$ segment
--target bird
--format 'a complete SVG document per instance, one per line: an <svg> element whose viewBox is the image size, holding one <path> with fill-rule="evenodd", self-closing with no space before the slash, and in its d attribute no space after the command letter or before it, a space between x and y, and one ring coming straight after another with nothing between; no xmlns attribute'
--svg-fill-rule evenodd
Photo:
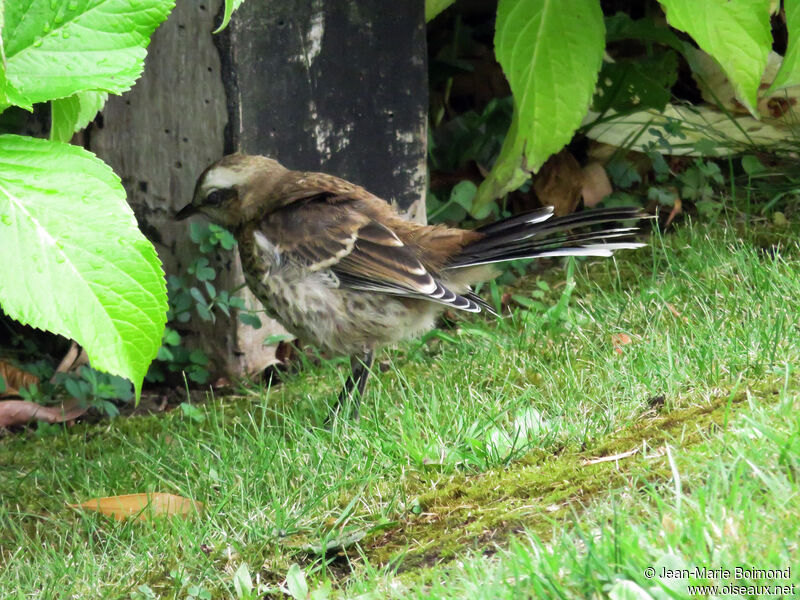
<svg viewBox="0 0 800 600"><path fill-rule="evenodd" d="M497 263L518 259L569 256L611 256L614 251L645 246L635 237L646 214L635 207L602 208L556 217L552 207L544 207L469 230L440 224L426 225L404 219L392 205L358 185L326 173L291 170L270 157L234 153L208 166L198 178L191 202L175 214L176 221L199 215L231 231L236 238L246 283L264 307L267 314L281 323L292 335L330 355L350 356L350 373L331 413L333 417L351 400L351 417L356 420L376 351L432 329L438 316L446 309L497 314L492 307L472 290L474 285L498 276Z"/></svg>

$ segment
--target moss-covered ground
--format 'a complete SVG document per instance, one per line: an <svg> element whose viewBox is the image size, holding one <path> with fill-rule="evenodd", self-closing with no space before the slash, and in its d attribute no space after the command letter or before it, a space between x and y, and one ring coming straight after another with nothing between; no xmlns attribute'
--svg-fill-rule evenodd
<svg viewBox="0 0 800 600"><path fill-rule="evenodd" d="M303 584L314 597L408 598L691 597L691 584L788 585L798 582L800 439L800 249L795 228L731 224L682 228L639 251L552 269L483 295L506 299L508 316L501 320L459 318L417 342L386 352L377 364L359 423L337 421L331 431L323 427L328 407L344 377L343 362L309 361L276 387L243 386L240 394L213 398L188 410L65 427L41 427L0 437L0 598L223 598L303 595ZM203 501L206 510L194 517L120 522L66 506L90 498L156 490ZM698 565L711 568L791 569L787 580L752 572L741 578L660 576Z"/></svg>

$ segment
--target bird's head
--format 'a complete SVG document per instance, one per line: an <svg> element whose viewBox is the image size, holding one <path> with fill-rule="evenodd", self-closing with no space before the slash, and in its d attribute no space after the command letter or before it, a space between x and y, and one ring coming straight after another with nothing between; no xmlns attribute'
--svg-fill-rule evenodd
<svg viewBox="0 0 800 600"><path fill-rule="evenodd" d="M178 221L199 214L204 216L213 222L228 228L234 228L256 217L265 211L264 200L271 196L271 191L289 171L275 160L262 156L239 154L231 154L211 165L202 173L197 182L192 202L180 210L174 217Z"/></svg>

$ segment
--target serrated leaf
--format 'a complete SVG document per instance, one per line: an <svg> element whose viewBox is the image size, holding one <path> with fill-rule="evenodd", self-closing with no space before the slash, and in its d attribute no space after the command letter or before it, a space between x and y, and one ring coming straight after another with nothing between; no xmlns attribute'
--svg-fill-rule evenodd
<svg viewBox="0 0 800 600"><path fill-rule="evenodd" d="M118 177L104 163L82 148L28 137L3 134L0 138L0 304L9 316L23 323L75 339L87 352L94 368L128 378L134 383L137 398L146 369L160 348L167 310L166 286L160 262L152 245L140 232Z"/></svg>
<svg viewBox="0 0 800 600"><path fill-rule="evenodd" d="M509 82L514 98L514 116L500 154L489 175L479 188L472 211L479 211L492 200L518 187L554 153L561 149L571 138L587 111L594 91L605 45L603 16L598 0L499 0L495 41L495 53Z"/></svg>
<svg viewBox="0 0 800 600"><path fill-rule="evenodd" d="M225 0L223 19L222 23L220 25L213 33L218 33L225 29L229 23L233 12L237 9L243 4L244 0Z"/></svg>
<svg viewBox="0 0 800 600"><path fill-rule="evenodd" d="M78 131L86 127L89 123L93 121L99 112L101 111L107 100L108 96L107 92L95 91L85 91L76 93L80 106L76 121L74 125L74 131Z"/></svg>
<svg viewBox="0 0 800 600"><path fill-rule="evenodd" d="M701 48L717 61L732 83L738 98L752 114L756 116L757 97L762 75L767 64L767 57L772 45L770 22L770 0L705 0L701 2L694 0L659 0L665 11L667 20L671 26L689 34Z"/></svg>
<svg viewBox="0 0 800 600"><path fill-rule="evenodd" d="M786 51L778 73L765 95L769 95L784 88L800 84L800 0L784 0L784 9L788 34L788 42Z"/></svg>
<svg viewBox="0 0 800 600"><path fill-rule="evenodd" d="M77 121L80 108L80 103L77 95L73 95L66 98L51 101L51 119L50 140L58 142L69 142L75 131L75 125Z"/></svg>
<svg viewBox="0 0 800 600"><path fill-rule="evenodd" d="M32 110L32 101L23 94L12 84L8 81L4 70L0 68L0 113L8 107L13 105L21 107L27 110Z"/></svg>
<svg viewBox="0 0 800 600"><path fill-rule="evenodd" d="M89 90L121 93L129 89L140 75L150 36L158 25L165 20L174 5L174 0L138 0L134 6L127 0L31 0L27 2L8 2L5 7L5 26L2 31L8 83L16 89L22 90L30 103L68 97L77 92Z"/></svg>
<svg viewBox="0 0 800 600"><path fill-rule="evenodd" d="M425 21L429 22L455 2L455 0L425 0Z"/></svg>

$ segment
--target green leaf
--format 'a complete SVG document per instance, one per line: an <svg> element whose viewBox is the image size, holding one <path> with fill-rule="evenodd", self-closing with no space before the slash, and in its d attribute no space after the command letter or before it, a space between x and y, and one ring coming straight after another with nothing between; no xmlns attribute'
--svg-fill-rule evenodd
<svg viewBox="0 0 800 600"><path fill-rule="evenodd" d="M248 325L254 328L254 329L258 329L262 327L261 319L255 314L243 312L240 312L238 316L240 321L244 324Z"/></svg>
<svg viewBox="0 0 800 600"><path fill-rule="evenodd" d="M291 335L285 334L274 334L268 336L263 340L262 345L265 346L275 345L281 342L285 341L289 341L295 338Z"/></svg>
<svg viewBox="0 0 800 600"><path fill-rule="evenodd" d="M623 158L613 158L606 166L606 171L613 182L615 186L623 188L631 187L635 183L641 182L641 178L639 174L630 162Z"/></svg>
<svg viewBox="0 0 800 600"><path fill-rule="evenodd" d="M659 0L663 7L670 25L691 35L700 47L718 62L732 84L738 98L753 115L757 116L756 108L758 91L772 44L770 24L770 0L705 0L701 2L694 0Z"/></svg>
<svg viewBox="0 0 800 600"><path fill-rule="evenodd" d="M495 41L495 53L509 82L514 98L514 113L511 125L499 156L486 180L481 184L472 209L478 211L493 199L517 188L527 180L528 173L537 170L549 156L561 149L570 139L585 115L593 95L605 45L603 15L598 0L499 0Z"/></svg>
<svg viewBox="0 0 800 600"><path fill-rule="evenodd" d="M225 0L223 19L222 23L220 25L213 33L218 33L222 31L226 28L230 21L232 15L234 11L240 7L244 0Z"/></svg>
<svg viewBox="0 0 800 600"><path fill-rule="evenodd" d="M785 54L777 75L765 95L768 96L781 89L800 84L800 0L784 0L784 9L788 34L788 42Z"/></svg>
<svg viewBox="0 0 800 600"><path fill-rule="evenodd" d="M309 594L309 590L304 571L296 564L292 564L289 568L286 577L286 587L289 595L296 600L306 600Z"/></svg>
<svg viewBox="0 0 800 600"><path fill-rule="evenodd" d="M459 205L467 211L471 209L474 198L477 191L477 188L474 183L468 180L464 180L457 183L452 189L450 195L450 201Z"/></svg>
<svg viewBox="0 0 800 600"><path fill-rule="evenodd" d="M104 105L108 95L104 92L85 91L87 92L79 92L68 97L51 101L51 124L50 139L56 141L69 142L74 133L87 126L95 117L98 112Z"/></svg>
<svg viewBox="0 0 800 600"><path fill-rule="evenodd" d="M80 108L77 95L73 95L66 98L51 101L51 119L50 140L57 142L69 142L75 131L75 126Z"/></svg>
<svg viewBox="0 0 800 600"><path fill-rule="evenodd" d="M77 92L88 90L121 93L129 89L140 75L150 36L158 25L165 20L174 5L173 0L101 0L30 0L26 2L7 2L5 6L5 26L2 31L6 62L7 85L2 92L10 98L9 89L22 90L30 103L68 97Z"/></svg>
<svg viewBox="0 0 800 600"><path fill-rule="evenodd" d="M107 165L82 148L28 137L3 134L0 138L0 304L8 315L23 323L72 338L85 348L94 368L128 378L134 383L137 397L147 368L159 349L166 319L167 299L163 272L154 248L139 231L133 214L125 200L125 193L118 178Z"/></svg>
<svg viewBox="0 0 800 600"><path fill-rule="evenodd" d="M236 571L234 575L233 581L236 594L238 599L246 600L250 598L253 590L251 576L248 567L246 563L242 563Z"/></svg>
<svg viewBox="0 0 800 600"><path fill-rule="evenodd" d="M94 91L84 91L76 94L79 101L80 107L75 125L74 131L78 131L86 127L89 123L93 121L106 102L108 95L106 92Z"/></svg>
<svg viewBox="0 0 800 600"><path fill-rule="evenodd" d="M662 111L671 99L671 88L678 79L678 56L673 50L666 50L656 53L652 56L633 59L621 59L614 62L604 62L600 73L599 82L593 100L593 110L600 112L612 110L618 113L622 112L652 108Z"/></svg>
<svg viewBox="0 0 800 600"><path fill-rule="evenodd" d="M425 21L429 22L455 2L455 0L425 0Z"/></svg>
<svg viewBox="0 0 800 600"><path fill-rule="evenodd" d="M619 12L614 15L605 18L606 32L606 42L609 43L624 40L632 39L640 41L650 41L665 45L677 51L682 51L682 43L675 33L665 24L657 22L654 18L645 18L634 20L627 14L623 12Z"/></svg>
<svg viewBox="0 0 800 600"><path fill-rule="evenodd" d="M742 157L741 162L742 167L746 174L751 176L763 173L768 170L758 159L758 158L752 155L746 155Z"/></svg>
<svg viewBox="0 0 800 600"><path fill-rule="evenodd" d="M181 337L179 333L173 329L167 327L164 332L163 339L163 344L172 346L176 346L180 345L181 341Z"/></svg>

